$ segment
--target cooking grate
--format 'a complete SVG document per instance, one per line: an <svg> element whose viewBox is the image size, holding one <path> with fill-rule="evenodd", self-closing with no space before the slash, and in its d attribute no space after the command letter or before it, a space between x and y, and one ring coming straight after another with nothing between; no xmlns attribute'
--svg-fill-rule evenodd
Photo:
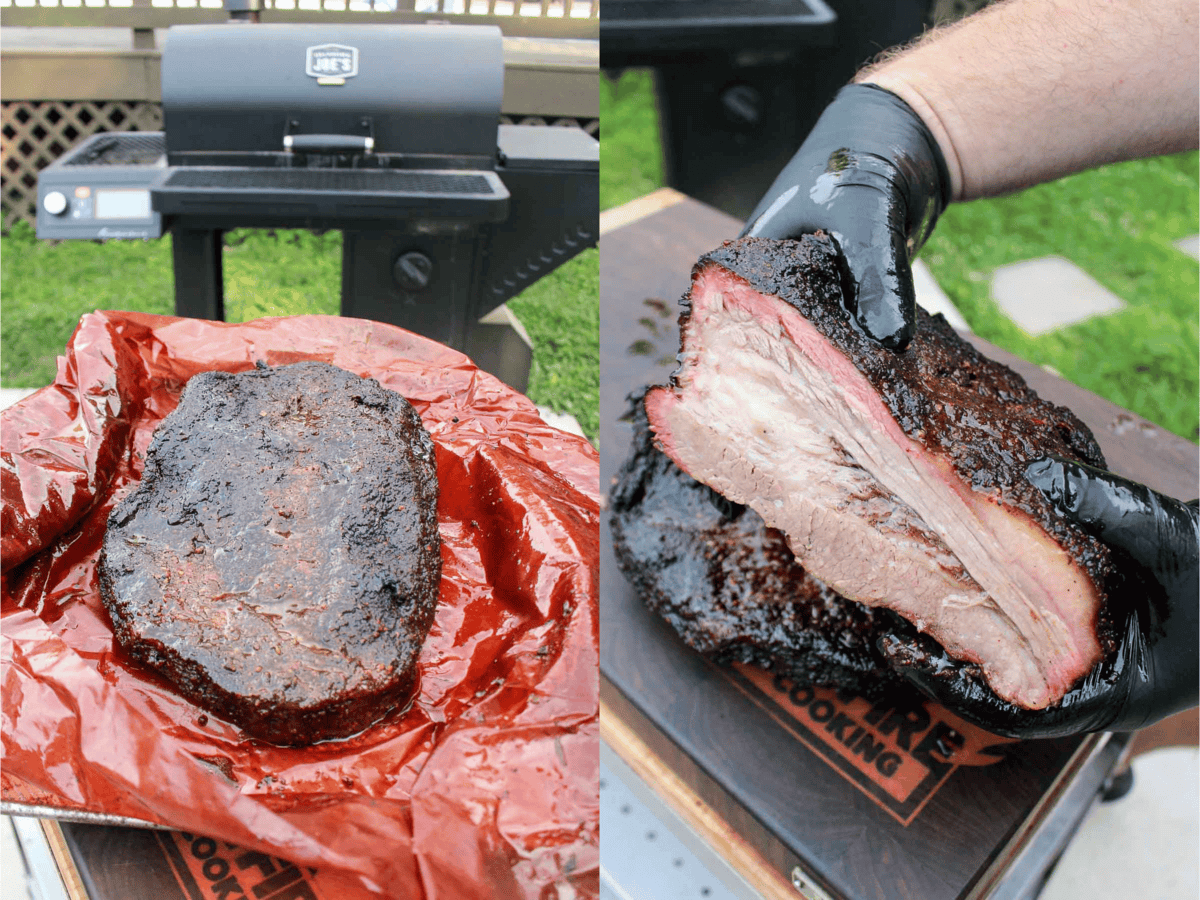
<svg viewBox="0 0 1200 900"><path fill-rule="evenodd" d="M162 158L166 151L163 133L142 133L130 132L111 134L94 142L87 150L64 160L64 166L95 165L150 165Z"/></svg>
<svg viewBox="0 0 1200 900"><path fill-rule="evenodd" d="M362 191L416 194L495 194L491 184L485 176L430 172L411 172L391 170L299 169L238 170L230 169L185 169L172 172L164 186L168 188L193 188L319 191Z"/></svg>

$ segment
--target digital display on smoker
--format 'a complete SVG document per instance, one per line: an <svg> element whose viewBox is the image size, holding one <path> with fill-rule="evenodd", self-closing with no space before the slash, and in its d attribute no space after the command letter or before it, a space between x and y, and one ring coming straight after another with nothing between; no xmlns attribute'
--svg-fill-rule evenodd
<svg viewBox="0 0 1200 900"><path fill-rule="evenodd" d="M119 190L102 190L95 190L95 217L99 219L149 219L151 214L150 192L146 190L123 189Z"/></svg>

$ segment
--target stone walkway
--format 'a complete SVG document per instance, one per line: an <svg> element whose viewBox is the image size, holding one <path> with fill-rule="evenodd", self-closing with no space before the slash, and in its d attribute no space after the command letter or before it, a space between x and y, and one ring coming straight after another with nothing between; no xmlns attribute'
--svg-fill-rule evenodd
<svg viewBox="0 0 1200 900"><path fill-rule="evenodd" d="M1052 256L1002 266L994 271L991 290L992 296L1007 316L1029 335L1036 336L1098 316L1118 312L1126 307L1126 303L1097 282L1086 272L1065 258ZM1047 297L1062 298L1060 302L1046 303ZM1039 286L1036 292L1029 289L1030 284Z"/></svg>
<svg viewBox="0 0 1200 900"><path fill-rule="evenodd" d="M1125 301L1114 294L1069 260L1055 255L1002 266L993 272L992 296L1005 314L1029 335L1036 336L1095 317L1118 312L1126 307ZM1200 260L1200 234L1178 240L1174 245L1182 252Z"/></svg>

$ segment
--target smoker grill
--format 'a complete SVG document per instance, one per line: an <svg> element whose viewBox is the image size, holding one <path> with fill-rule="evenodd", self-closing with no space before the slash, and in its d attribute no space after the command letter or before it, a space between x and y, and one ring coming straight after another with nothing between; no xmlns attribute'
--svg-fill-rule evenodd
<svg viewBox="0 0 1200 900"><path fill-rule="evenodd" d="M929 0L606 0L600 23L601 65L607 71L633 66L653 67L666 184L738 218L746 218L795 152L837 91L882 50L912 40L932 19L933 7L949 5Z"/></svg>
<svg viewBox="0 0 1200 900"><path fill-rule="evenodd" d="M177 315L223 320L222 232L239 227L340 229L343 233L341 314L394 323L469 353L479 365L521 390L526 386L530 356L528 342L497 307L598 239L598 142L577 128L499 125L504 71L500 30L493 27L434 25L224 25L178 26L169 30L162 59L163 132L97 134L41 172L36 233L42 238L147 239L172 233Z"/></svg>
<svg viewBox="0 0 1200 900"><path fill-rule="evenodd" d="M701 59L718 53L789 51L832 40L837 17L824 0L609 0L599 24L604 66L609 68L670 63L691 52Z"/></svg>

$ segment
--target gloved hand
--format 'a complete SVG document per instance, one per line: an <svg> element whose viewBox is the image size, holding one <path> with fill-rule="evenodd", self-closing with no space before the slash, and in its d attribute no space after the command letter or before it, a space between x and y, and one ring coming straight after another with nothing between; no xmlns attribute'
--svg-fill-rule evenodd
<svg viewBox="0 0 1200 900"><path fill-rule="evenodd" d="M996 697L980 678L970 677L971 665L953 661L925 639L905 640L893 635L882 638L879 647L894 668L952 712L994 733L1017 738L1053 737L1100 730L1133 731L1197 703L1200 678L1198 572L1200 517L1195 503L1184 504L1108 472L1052 457L1031 462L1025 474L1062 514L1104 542L1124 553L1150 577L1144 579L1150 590L1118 623L1120 647L1114 659L1097 667L1056 706L1040 711L1023 710Z"/></svg>
<svg viewBox="0 0 1200 900"><path fill-rule="evenodd" d="M868 336L891 350L901 351L914 336L914 292L909 258L924 244L950 198L951 188L947 165L929 129L903 100L879 87L855 84L842 88L754 211L741 235L785 239L824 229L836 243L843 261L842 280L845 305Z"/></svg>

